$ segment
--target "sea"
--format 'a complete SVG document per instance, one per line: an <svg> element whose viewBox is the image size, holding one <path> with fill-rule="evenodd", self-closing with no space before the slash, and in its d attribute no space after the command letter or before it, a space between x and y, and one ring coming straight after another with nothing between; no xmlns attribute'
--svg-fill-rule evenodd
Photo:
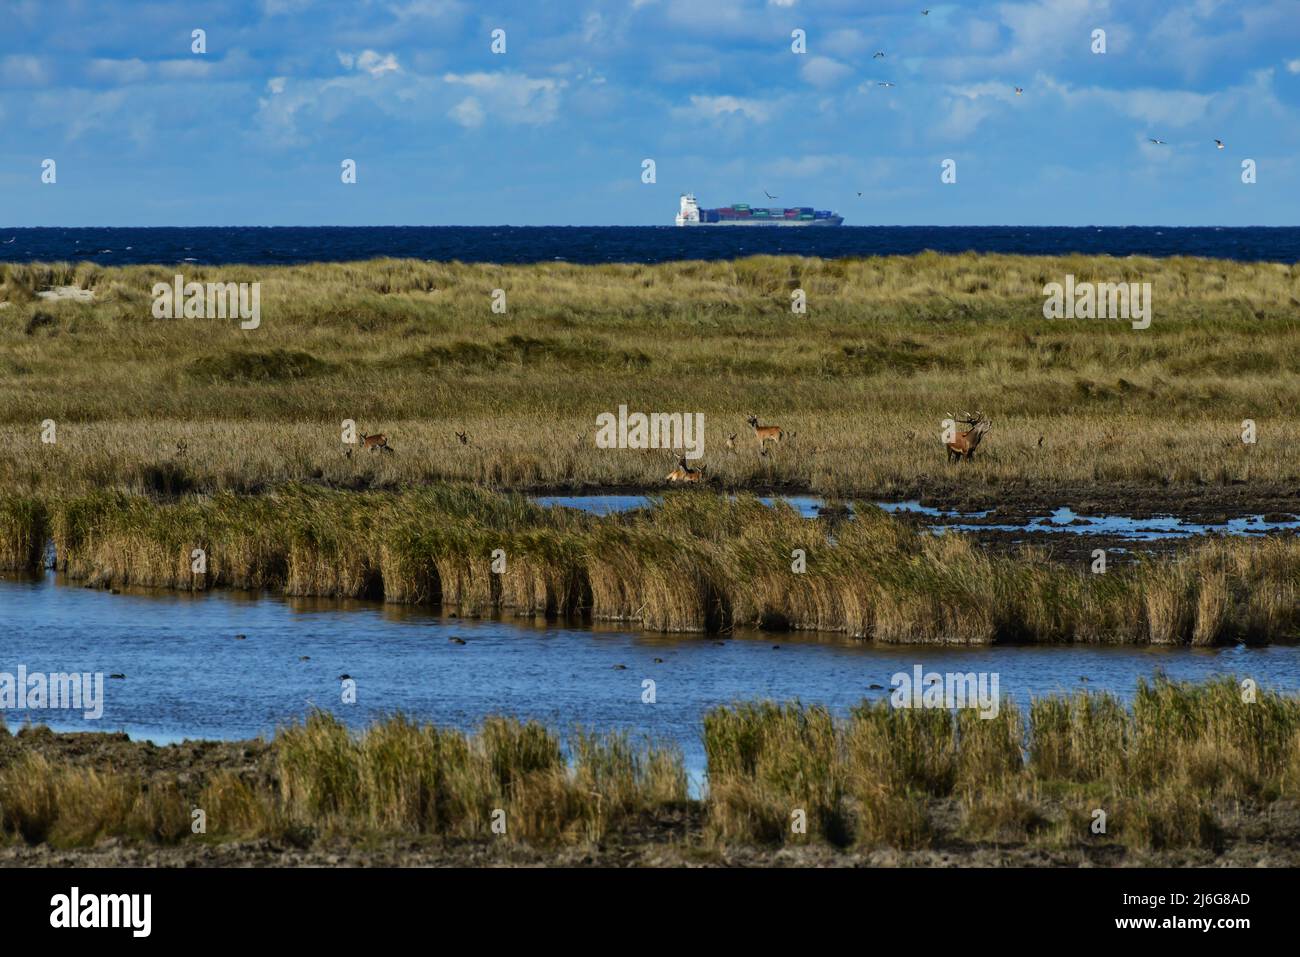
<svg viewBox="0 0 1300 957"><path fill-rule="evenodd" d="M1039 255L1185 256L1292 264L1300 262L1300 227L1184 227L866 226L786 228L676 227L351 226L347 227L296 227L0 228L0 262L88 261L107 266L138 264L288 264L393 257L449 262L513 264L546 262L599 263L652 263L689 260L725 260L757 255L791 255L832 258L964 252Z"/></svg>

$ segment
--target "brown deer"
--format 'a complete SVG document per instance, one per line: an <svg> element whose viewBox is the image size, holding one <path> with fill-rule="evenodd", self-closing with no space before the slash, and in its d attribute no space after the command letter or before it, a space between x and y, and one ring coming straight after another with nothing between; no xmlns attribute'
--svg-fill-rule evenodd
<svg viewBox="0 0 1300 957"><path fill-rule="evenodd" d="M678 461L678 467L666 476L666 482L701 482L707 469L707 465L696 469L691 468L684 454Z"/></svg>
<svg viewBox="0 0 1300 957"><path fill-rule="evenodd" d="M737 433L733 432L729 432L725 444L727 450L733 454L736 450L736 445Z"/></svg>
<svg viewBox="0 0 1300 957"><path fill-rule="evenodd" d="M969 425L969 429L956 435L952 441L946 444L948 461L971 460L983 437L991 427L991 420L985 417L982 412L977 411L973 416L969 413L962 413L962 417L958 418L949 413L948 417L955 421Z"/></svg>
<svg viewBox="0 0 1300 957"><path fill-rule="evenodd" d="M382 434L368 435L362 432L361 436L362 444L362 448L369 451L379 451L381 454L386 453L392 454L394 450L389 445L386 435Z"/></svg>
<svg viewBox="0 0 1300 957"><path fill-rule="evenodd" d="M456 430L455 435L461 445L469 445L469 438L465 430Z"/></svg>
<svg viewBox="0 0 1300 957"><path fill-rule="evenodd" d="M746 419L753 431L758 442L760 452L766 455L766 445L769 441L775 444L780 444L785 434L781 427L773 425L761 426L756 416L751 415Z"/></svg>

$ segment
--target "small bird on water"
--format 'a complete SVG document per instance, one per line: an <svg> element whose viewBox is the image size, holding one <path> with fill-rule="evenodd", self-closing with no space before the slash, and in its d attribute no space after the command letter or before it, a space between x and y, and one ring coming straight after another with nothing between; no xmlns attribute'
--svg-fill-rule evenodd
<svg viewBox="0 0 1300 957"><path fill-rule="evenodd" d="M452 643L458 645L465 645L467 641L457 636L451 636L448 640Z"/></svg>

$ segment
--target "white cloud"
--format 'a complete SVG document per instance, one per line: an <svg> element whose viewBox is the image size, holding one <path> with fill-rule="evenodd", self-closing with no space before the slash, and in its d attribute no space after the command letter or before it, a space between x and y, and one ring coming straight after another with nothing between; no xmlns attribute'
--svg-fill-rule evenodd
<svg viewBox="0 0 1300 957"><path fill-rule="evenodd" d="M472 95L458 104L451 113L452 118L463 125L478 126L489 116L512 124L543 125L554 121L558 116L561 90L567 85L566 81L547 78L533 78L523 74L482 72L467 74L446 73L442 80L448 85L468 87Z"/></svg>
<svg viewBox="0 0 1300 957"><path fill-rule="evenodd" d="M819 56L813 56L806 59L801 69L802 76L806 82L816 86L829 86L839 83L852 74L852 69L847 65L829 57Z"/></svg>
<svg viewBox="0 0 1300 957"><path fill-rule="evenodd" d="M742 117L758 123L766 122L771 116L771 108L758 100L727 95L717 96L691 95L690 100L690 107L676 107L673 112L680 119L712 120L729 117Z"/></svg>
<svg viewBox="0 0 1300 957"><path fill-rule="evenodd" d="M345 69L366 72L373 76L379 76L385 73L394 72L400 72L400 67L394 54L381 54L373 50L367 49L356 55L343 52L337 52L339 62Z"/></svg>
<svg viewBox="0 0 1300 957"><path fill-rule="evenodd" d="M159 78L185 80L206 78L213 72L213 62L194 58L186 59L161 61L156 65Z"/></svg>
<svg viewBox="0 0 1300 957"><path fill-rule="evenodd" d="M466 98L454 106L448 115L459 124L467 128L476 128L482 125L485 119L485 114L479 100L472 96Z"/></svg>
<svg viewBox="0 0 1300 957"><path fill-rule="evenodd" d="M831 172L850 168L855 164L849 156L833 154L812 154L804 156L780 158L764 165L761 170L773 177L797 179L819 177Z"/></svg>
<svg viewBox="0 0 1300 957"><path fill-rule="evenodd" d="M29 85L47 85L50 81L50 72L42 59L28 55L9 55L0 58L0 81L16 86Z"/></svg>
<svg viewBox="0 0 1300 957"><path fill-rule="evenodd" d="M149 75L148 64L137 58L124 60L104 59L94 59L86 65L86 75L88 79L116 84L126 84L141 81Z"/></svg>
<svg viewBox="0 0 1300 957"><path fill-rule="evenodd" d="M1068 108L1085 108L1096 104L1153 126L1176 127L1186 126L1204 117L1213 99L1212 95L1180 90L1167 90L1148 88L1125 90L1114 90L1095 87L1074 87L1044 77L1037 82L1061 98Z"/></svg>
<svg viewBox="0 0 1300 957"><path fill-rule="evenodd" d="M1291 73L1296 74L1300 74L1300 58L1291 60L1286 63L1286 69Z"/></svg>

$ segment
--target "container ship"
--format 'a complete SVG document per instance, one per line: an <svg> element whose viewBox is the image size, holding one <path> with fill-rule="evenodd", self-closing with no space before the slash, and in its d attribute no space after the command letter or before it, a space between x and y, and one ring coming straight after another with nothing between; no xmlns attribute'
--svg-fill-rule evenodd
<svg viewBox="0 0 1300 957"><path fill-rule="evenodd" d="M838 226L843 223L843 217L829 210L817 210L811 207L772 208L766 207L753 207L744 203L736 203L726 207L711 209L701 209L693 193L686 193L681 195L679 212L676 217L676 226L708 225L735 226Z"/></svg>

